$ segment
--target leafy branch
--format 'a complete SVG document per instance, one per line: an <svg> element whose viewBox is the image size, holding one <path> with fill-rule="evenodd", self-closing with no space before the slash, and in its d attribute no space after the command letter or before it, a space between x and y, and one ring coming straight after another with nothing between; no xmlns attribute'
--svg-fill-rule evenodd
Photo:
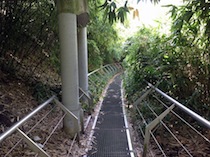
<svg viewBox="0 0 210 157"><path fill-rule="evenodd" d="M117 4L115 0L105 0L103 4L98 7L102 9L100 10L104 10L104 15L105 21L107 18L112 25L115 22L119 20L122 23L124 23L126 19L128 13L130 13L130 7L128 7L128 0L125 0L124 5L119 7L118 5L117 7ZM160 0L149 0L153 3L156 4L160 2ZM136 0L137 4L138 3L142 0ZM134 12L135 15L139 13L138 12Z"/></svg>

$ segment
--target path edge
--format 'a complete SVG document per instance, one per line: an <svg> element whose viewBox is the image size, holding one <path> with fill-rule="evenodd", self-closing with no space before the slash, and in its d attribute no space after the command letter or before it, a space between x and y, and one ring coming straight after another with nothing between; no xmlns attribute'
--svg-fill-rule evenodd
<svg viewBox="0 0 210 157"><path fill-rule="evenodd" d="M128 123L126 111L125 107L124 96L123 81L122 79L121 84L121 98L122 104L123 114L124 120L126 131L127 138L129 150L130 151L130 155L131 157L135 157L133 148L132 143L130 132Z"/></svg>

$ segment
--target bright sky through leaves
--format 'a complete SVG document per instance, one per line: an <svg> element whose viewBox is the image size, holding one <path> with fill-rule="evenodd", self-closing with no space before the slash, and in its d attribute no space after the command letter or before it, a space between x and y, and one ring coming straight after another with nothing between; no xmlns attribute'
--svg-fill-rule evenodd
<svg viewBox="0 0 210 157"><path fill-rule="evenodd" d="M175 5L179 5L181 4L181 0L161 0L159 4L155 5L150 3L150 1L144 2L141 1L137 6L135 2L132 3L139 9L140 17L140 22L137 23L142 23L146 25L148 25L155 26L156 24L155 20L163 20L167 21L169 16L168 17L167 12L171 9L167 7L163 7L163 6L171 4Z"/></svg>
<svg viewBox="0 0 210 157"><path fill-rule="evenodd" d="M158 22L156 21L160 21L162 24L160 29L166 33L169 30L170 26L169 14L167 15L170 9L169 7L163 7L163 6L171 4L176 5L178 6L182 4L182 0L161 0L159 4L155 5L150 2L149 0L145 1L140 1L137 5L137 1L135 0L130 0L128 5L135 9L138 9L139 13L139 18L135 17L137 18L133 19L133 13L131 9L129 16L128 14L129 23L129 27L127 27L123 34L125 34L130 35L138 30L138 27L140 27L144 25L148 27L150 26L152 27L156 27L158 26ZM121 29L122 28L124 26L120 26Z"/></svg>

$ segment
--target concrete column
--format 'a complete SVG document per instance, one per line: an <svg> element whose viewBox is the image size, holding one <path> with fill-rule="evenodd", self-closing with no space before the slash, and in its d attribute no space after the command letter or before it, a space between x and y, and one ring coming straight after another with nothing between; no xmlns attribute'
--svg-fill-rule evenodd
<svg viewBox="0 0 210 157"><path fill-rule="evenodd" d="M87 31L86 27L82 27L78 29L78 58L79 76L79 86L88 96L88 58L87 41ZM80 117L81 129L83 133L84 131L84 124L83 120L84 114L82 110L81 109ZM84 96L83 96L80 101L82 104L84 103L88 104L88 99Z"/></svg>
<svg viewBox="0 0 210 157"><path fill-rule="evenodd" d="M78 54L77 25L80 18L81 24L86 24L85 20L87 15L87 8L88 4L87 0L57 0L56 3L58 9L59 29L60 46L61 52L61 66L62 88L62 103L78 118L78 122L76 124L74 120L67 116L64 119L64 130L72 137L81 130L83 124L81 107L79 103L79 79L78 74L79 76L78 67ZM87 43L86 38L83 42ZM85 49L82 45L82 52L84 48ZM79 18L76 16L79 15Z"/></svg>
<svg viewBox="0 0 210 157"><path fill-rule="evenodd" d="M79 65L78 63L79 69L79 85L81 89L82 87L83 91L85 91L88 95L88 58L87 41L87 28L85 27L81 27L83 28L79 28L78 33L78 61Z"/></svg>
<svg viewBox="0 0 210 157"><path fill-rule="evenodd" d="M78 56L77 35L77 28L76 15L72 13L65 12L61 12L58 16L59 20L59 36L60 40L61 60L61 67L62 89L62 102L69 110L73 112L75 116L79 119L80 117L79 93L78 71ZM79 131L78 129L79 127L74 125L78 125L80 121L76 124L74 122L70 117L66 116L64 119L64 130L72 137Z"/></svg>

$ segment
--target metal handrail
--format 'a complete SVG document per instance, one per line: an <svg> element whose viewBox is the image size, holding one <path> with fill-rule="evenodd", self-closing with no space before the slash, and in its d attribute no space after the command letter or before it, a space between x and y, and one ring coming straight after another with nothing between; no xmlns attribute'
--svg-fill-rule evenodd
<svg viewBox="0 0 210 157"><path fill-rule="evenodd" d="M159 89L154 86L150 83L148 83L148 87L149 86L155 90L157 92L168 100L173 103L183 111L190 115L191 116L202 124L206 126L208 128L210 128L210 121L209 121L206 119L202 117L196 113L180 103L165 93L163 92Z"/></svg>
<svg viewBox="0 0 210 157"><path fill-rule="evenodd" d="M0 135L0 143L16 131L18 131L27 144L30 145L31 149L37 152L41 153L40 156L50 156L41 148L22 131L18 128L20 127L27 121L37 113L49 104L54 101L65 113L63 116L63 117L67 114L72 117L75 121L78 121L77 117L70 111L61 103L56 99L56 96L53 96L47 100L36 108L34 110L12 126L5 132L1 134ZM111 74L113 75L117 73L115 72L119 72L121 65L114 63L116 64L109 64L97 69L92 72L88 74L88 77L92 75L93 74L97 74L98 71L100 75L100 70L104 70L105 69L107 74ZM92 99L89 95L82 90L80 89L85 97L87 97L89 100ZM51 132L45 143L48 141L52 134L52 132ZM56 128L58 127L56 126L53 131L53 133ZM75 136L79 136L77 132ZM58 122L60 123L63 118Z"/></svg>
<svg viewBox="0 0 210 157"><path fill-rule="evenodd" d="M94 94L98 95L101 92L97 92L99 91L103 88L103 86L108 80L109 79L117 73L121 71L122 71L123 68L122 67L121 63L114 63L112 64L108 64L97 69L93 71L88 74L89 86L89 91L87 92L91 92L90 91ZM99 84L101 85L98 85ZM97 91L96 90L97 88Z"/></svg>
<svg viewBox="0 0 210 157"><path fill-rule="evenodd" d="M65 116L67 115L71 117L76 125L77 122L78 124L78 118L70 111L60 102L56 99L56 96L53 96L46 101L40 105L30 113L22 119L16 123L5 132L1 134L0 135L0 143L6 138L16 131L19 133L22 138L28 145L33 151L39 154L39 156L44 157L49 157L49 156L46 152L46 151L41 148L36 142L29 137L28 137L27 133L26 133L19 129L22 125L37 113L49 104L54 101L56 105L60 107L65 113L61 119L60 119L58 123L54 128L50 134L47 138L43 145L45 145L49 139L58 127L59 125L62 121L64 117ZM77 135L79 141L79 135L77 131ZM78 130L79 130L79 128L75 128Z"/></svg>
<svg viewBox="0 0 210 157"><path fill-rule="evenodd" d="M17 128L18 128L22 125L33 116L42 109L54 100L55 96L53 96L50 98L42 104L40 105L34 110L29 114L15 124L9 129L5 132L0 135L0 142L4 141L3 140L14 132L15 132Z"/></svg>
<svg viewBox="0 0 210 157"><path fill-rule="evenodd" d="M115 63L113 64L108 64L101 67L89 73L88 72L88 77L93 74L99 71L100 70L105 69L103 68L109 67L115 64L118 65L122 63Z"/></svg>
<svg viewBox="0 0 210 157"><path fill-rule="evenodd" d="M166 156L165 153L161 147L161 146L156 138L153 134L157 128L160 123L170 134L177 142L182 148L186 154L187 153L189 156L193 156L191 153L181 141L177 137L164 122L163 119L165 117L170 113L174 114L174 115L182 121L199 135L207 142L210 143L209 139L204 135L197 130L197 129L187 122L172 110L175 106L182 110L185 113L194 119L200 124L208 129L210 128L210 121L202 117L182 104L165 93L151 84L147 82L147 87L143 94L133 103L134 108L135 107L139 114L144 126L145 126L145 133L143 132L143 128L140 126L139 128L144 139L143 153L143 157L147 157L148 149L150 138L151 135L153 139L164 156ZM153 97L157 99L157 101L161 103L162 105L166 107L166 110L162 111L158 111L159 113L158 115L151 106L144 100L152 93ZM156 118L151 121L147 123L138 106L141 103L146 105L147 107L153 114ZM162 101L155 96L153 96L157 94L161 96L160 97L164 99L172 105L169 106L167 105Z"/></svg>
<svg viewBox="0 0 210 157"><path fill-rule="evenodd" d="M11 127L5 132L1 134L0 135L0 142L4 141L3 140L14 132L15 132L18 127L19 127L29 119L42 109L47 105L53 101L56 97L55 95L53 96L46 101L40 105L30 113L26 116ZM97 69L87 75L89 76L94 73L102 69L111 65L112 64L107 64L109 65L106 65L98 69Z"/></svg>

